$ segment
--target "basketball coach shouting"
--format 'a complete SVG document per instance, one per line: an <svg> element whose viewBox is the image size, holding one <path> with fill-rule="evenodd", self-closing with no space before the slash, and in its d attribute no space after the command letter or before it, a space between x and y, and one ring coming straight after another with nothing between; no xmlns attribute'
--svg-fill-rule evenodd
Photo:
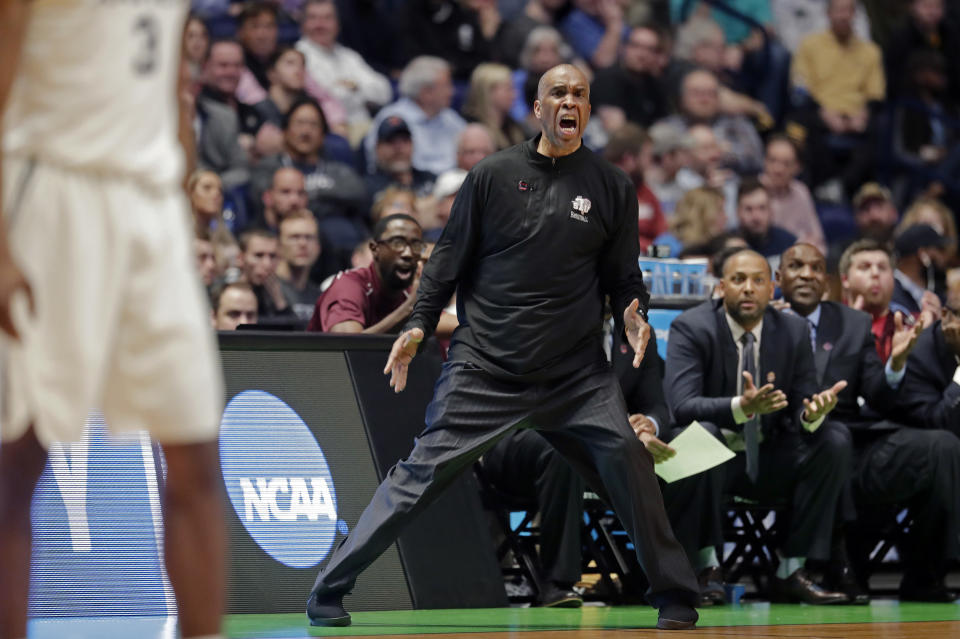
<svg viewBox="0 0 960 639"><path fill-rule="evenodd" d="M455 202L448 223L424 270L414 310L392 349L385 370L396 393L404 389L408 367L422 339L431 334L445 305L456 290L459 325L426 415L426 425L408 458L391 469L352 531L332 555L316 582L306 610L314 625L347 625L351 621L341 602L360 574L393 542L407 522L434 500L457 476L507 433L520 428L536 428L616 510L637 550L639 560L649 580L648 601L659 610L658 629L690 629L696 624L697 581L665 513L651 458L629 424L623 396L602 348L603 296L608 295L639 366L650 331L645 319L648 296L638 267L637 202L634 189L626 175L583 146L581 137L590 115L589 83L573 65L550 68L540 79L534 109L542 130L536 138L488 157L471 170Z"/></svg>

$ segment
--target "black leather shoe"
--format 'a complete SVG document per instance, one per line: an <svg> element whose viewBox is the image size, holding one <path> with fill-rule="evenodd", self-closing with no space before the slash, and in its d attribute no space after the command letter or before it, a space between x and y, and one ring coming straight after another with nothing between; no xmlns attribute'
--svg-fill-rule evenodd
<svg viewBox="0 0 960 639"><path fill-rule="evenodd" d="M583 606L583 600L581 595L572 588L550 583L539 596L539 606L544 607L576 608Z"/></svg>
<svg viewBox="0 0 960 639"><path fill-rule="evenodd" d="M848 603L847 595L842 592L828 591L812 581L803 568L797 570L786 579L772 578L770 584L770 600L775 603L805 603L813 605L824 605Z"/></svg>
<svg viewBox="0 0 960 639"><path fill-rule="evenodd" d="M722 605L726 602L724 588L724 582L722 570L719 566L707 567L698 574L698 581L700 589L700 595L698 605L702 607L716 605Z"/></svg>
<svg viewBox="0 0 960 639"><path fill-rule="evenodd" d="M660 608L658 618L657 628L663 630L683 630L694 629L699 616L696 610L688 605L680 603L671 603Z"/></svg>
<svg viewBox="0 0 960 639"><path fill-rule="evenodd" d="M916 582L904 577L899 590L899 599L902 601L909 601L939 603L951 603L957 600L958 596L955 592L948 590L942 579L938 579L925 582Z"/></svg>
<svg viewBox="0 0 960 639"><path fill-rule="evenodd" d="M313 593L308 601L306 613L310 620L312 626L349 626L351 622L351 616L344 608L342 602L343 594L332 594L320 595Z"/></svg>
<svg viewBox="0 0 960 639"><path fill-rule="evenodd" d="M836 564L828 569L824 577L824 587L829 590L841 592L847 596L849 604L856 605L866 605L870 603L870 598L866 591L862 588L853 571L849 565Z"/></svg>

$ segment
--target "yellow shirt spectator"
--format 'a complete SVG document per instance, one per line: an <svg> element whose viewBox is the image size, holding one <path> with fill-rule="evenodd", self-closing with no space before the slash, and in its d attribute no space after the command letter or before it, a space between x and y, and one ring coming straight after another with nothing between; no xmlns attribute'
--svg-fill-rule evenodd
<svg viewBox="0 0 960 639"><path fill-rule="evenodd" d="M801 43L794 57L791 72L793 85L807 90L822 107L846 115L853 115L862 111L869 101L884 100L886 85L880 49L874 44L851 35L845 43L841 42L831 30L808 35Z"/></svg>

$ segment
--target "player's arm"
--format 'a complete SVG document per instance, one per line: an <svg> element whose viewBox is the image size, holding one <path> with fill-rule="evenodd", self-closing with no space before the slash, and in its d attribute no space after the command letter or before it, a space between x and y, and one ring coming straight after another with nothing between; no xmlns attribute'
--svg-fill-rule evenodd
<svg viewBox="0 0 960 639"><path fill-rule="evenodd" d="M28 8L25 0L0 0L0 115L5 113L10 92L18 65L26 29ZM11 303L15 293L21 290L25 292L32 305L29 285L23 274L13 260L8 243L5 212L0 211L0 329L13 337L18 337L11 315ZM3 201L3 150L2 128L0 131L0 207Z"/></svg>

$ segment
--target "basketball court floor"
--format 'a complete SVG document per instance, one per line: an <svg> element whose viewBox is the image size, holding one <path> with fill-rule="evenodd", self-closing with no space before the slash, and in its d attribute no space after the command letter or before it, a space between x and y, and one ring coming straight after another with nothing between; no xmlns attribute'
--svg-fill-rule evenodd
<svg viewBox="0 0 960 639"><path fill-rule="evenodd" d="M599 639L636 636L722 638L848 638L915 639L960 637L960 603L948 604L899 603L895 600L876 600L868 606L819 607L754 603L700 610L701 620L696 631L656 631L656 610L645 607L585 607L581 609L508 608L500 609L427 610L355 613L351 627L325 629L308 627L303 614L265 615L230 615L226 621L225 634L232 639L304 638L321 636L342 637L403 637L428 636L432 639L454 638L541 639L552 636L562 639ZM31 622L29 636L34 639L177 639L175 618L151 617L114 617L75 619L38 619Z"/></svg>

